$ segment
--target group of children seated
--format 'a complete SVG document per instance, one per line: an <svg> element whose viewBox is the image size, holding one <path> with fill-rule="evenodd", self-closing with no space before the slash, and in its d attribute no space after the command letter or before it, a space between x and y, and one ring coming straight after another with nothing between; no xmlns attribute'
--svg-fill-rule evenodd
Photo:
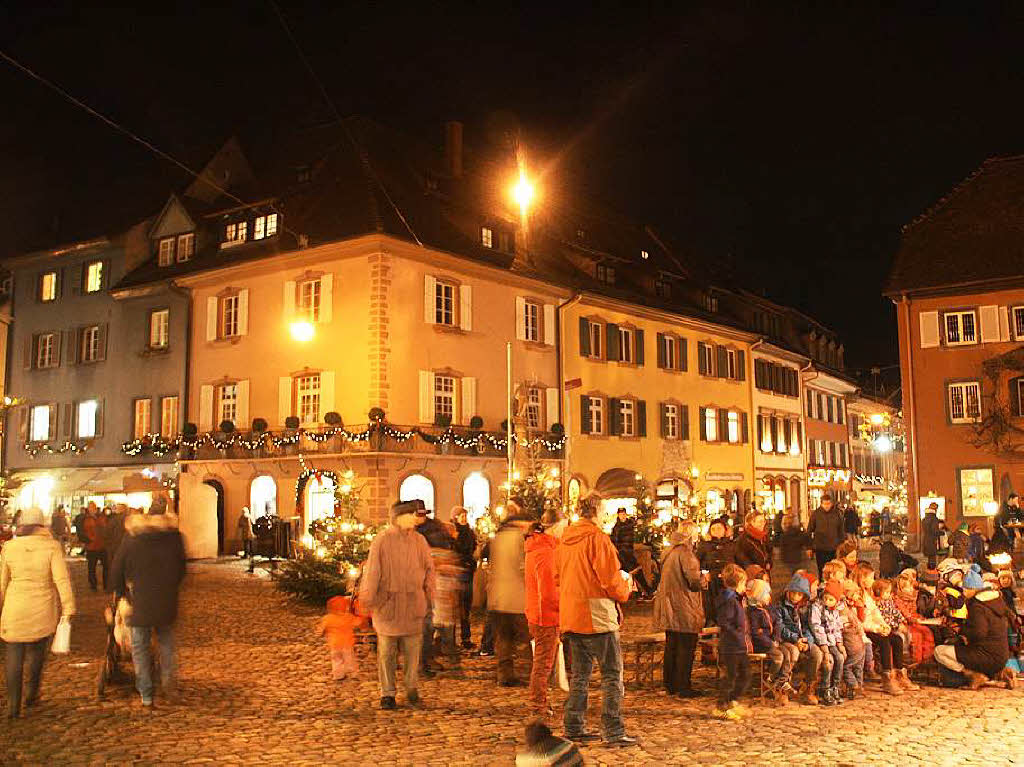
<svg viewBox="0 0 1024 767"><path fill-rule="evenodd" d="M877 580L871 563L861 561L849 567L843 560L832 560L822 568L822 582L807 570L797 570L778 599L773 602L771 587L758 567L743 569L732 563L723 569L721 579L724 587L715 609L719 631L719 663L723 670L714 717L739 720L747 711L738 701L750 680L749 653L765 654L770 689L777 703L784 705L795 695L804 704L834 706L863 694L865 680L881 681L881 691L892 696L920 689L909 677L908 668L932 659L936 646L953 641L967 618L967 595L981 588L977 583L964 584L964 578L982 580L980 569L951 560L942 567L935 587L918 581L917 570L907 569L891 580ZM1015 610L1012 572L985 575L990 580L998 577L998 585L1010 608L1009 644L1012 660L1020 651L1020 619ZM998 677L1012 688L1014 676L1012 662ZM802 685L793 681L802 675Z"/></svg>

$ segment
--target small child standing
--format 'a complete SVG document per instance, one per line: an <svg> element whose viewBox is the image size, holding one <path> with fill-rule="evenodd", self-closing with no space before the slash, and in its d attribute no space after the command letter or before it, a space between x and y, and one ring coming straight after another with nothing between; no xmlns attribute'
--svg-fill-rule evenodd
<svg viewBox="0 0 1024 767"><path fill-rule="evenodd" d="M354 649L355 641L354 632L365 620L351 610L351 598L346 596L336 596L329 599L327 603L328 613L317 622L316 635L326 635L326 640L330 653L332 672L332 678L336 681L341 681L351 674L355 674L358 669L355 658Z"/></svg>
<svg viewBox="0 0 1024 767"><path fill-rule="evenodd" d="M846 698L853 701L858 693L863 693L866 650L866 636L858 612L858 605L860 601L859 588L851 579L844 582L844 599L840 605L840 610L843 620L842 630L846 661L843 668L844 679L846 684Z"/></svg>
<svg viewBox="0 0 1024 767"><path fill-rule="evenodd" d="M812 603L810 622L816 643L822 650L822 676L818 699L822 705L839 705L842 701L839 695L839 685L842 678L846 657L842 629L842 618L838 606L844 595L841 583L837 580L829 580L826 584L820 598Z"/></svg>
<svg viewBox="0 0 1024 767"><path fill-rule="evenodd" d="M748 711L737 701L746 689L750 679L750 668L748 654L751 650L751 640L743 596L746 584L746 573L738 565L730 564L724 568L720 577L723 585L716 602L716 620L719 627L719 657L725 671L721 678L717 706L712 713L715 718L738 720Z"/></svg>
<svg viewBox="0 0 1024 767"><path fill-rule="evenodd" d="M783 652L781 648L781 624L773 618L768 608L771 601L771 588L765 580L755 579L747 583L747 616L753 652L765 654L769 662L769 674L772 681L784 685L776 697L777 702L784 705L788 702L788 695L796 692L789 684L789 677L792 667L792 663L785 665Z"/></svg>

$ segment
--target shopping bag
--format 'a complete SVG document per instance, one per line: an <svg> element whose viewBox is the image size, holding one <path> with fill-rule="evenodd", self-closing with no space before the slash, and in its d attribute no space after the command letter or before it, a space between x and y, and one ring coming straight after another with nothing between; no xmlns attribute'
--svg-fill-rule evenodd
<svg viewBox="0 0 1024 767"><path fill-rule="evenodd" d="M569 683L566 670L564 649L560 640L556 650L556 661L552 673L556 680L559 687L565 692L569 692ZM535 640L530 640L531 652L535 650Z"/></svg>
<svg viewBox="0 0 1024 767"><path fill-rule="evenodd" d="M70 650L70 621L66 618L62 618L58 623L51 646L51 651L56 654L67 654Z"/></svg>

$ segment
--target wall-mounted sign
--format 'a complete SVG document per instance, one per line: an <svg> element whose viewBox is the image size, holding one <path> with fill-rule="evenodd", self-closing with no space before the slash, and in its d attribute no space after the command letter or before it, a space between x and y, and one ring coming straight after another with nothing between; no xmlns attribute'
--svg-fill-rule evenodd
<svg viewBox="0 0 1024 767"><path fill-rule="evenodd" d="M844 469L820 468L810 467L808 470L808 486L815 487L821 487L836 483L844 484L850 482L851 474L850 470Z"/></svg>
<svg viewBox="0 0 1024 767"><path fill-rule="evenodd" d="M743 481L745 478L744 474L740 473L722 473L710 472L705 475L705 479L709 481Z"/></svg>
<svg viewBox="0 0 1024 767"><path fill-rule="evenodd" d="M869 475L857 474L855 477L856 481L865 485L870 485L881 486L885 485L885 480L883 477L875 475Z"/></svg>

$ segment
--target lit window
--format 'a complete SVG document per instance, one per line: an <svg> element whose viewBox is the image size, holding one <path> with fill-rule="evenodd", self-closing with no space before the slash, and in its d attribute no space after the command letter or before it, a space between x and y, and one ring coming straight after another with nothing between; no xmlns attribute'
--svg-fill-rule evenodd
<svg viewBox="0 0 1024 767"><path fill-rule="evenodd" d="M634 330L620 327L618 330L619 338L619 360L623 362L630 363L634 362L633 337Z"/></svg>
<svg viewBox="0 0 1024 767"><path fill-rule="evenodd" d="M195 242L195 238L193 233L187 233L177 236L177 245L176 258L178 262L185 262L191 259L194 254Z"/></svg>
<svg viewBox="0 0 1024 767"><path fill-rule="evenodd" d="M237 384L232 383L222 385L218 387L218 391L217 414L218 414L217 425L225 421L229 421L235 423L237 417L238 407L238 388Z"/></svg>
<svg viewBox="0 0 1024 767"><path fill-rule="evenodd" d="M135 399L134 406L133 435L135 439L141 439L145 437L150 433L151 425L151 399Z"/></svg>
<svg viewBox="0 0 1024 767"><path fill-rule="evenodd" d="M224 338L234 337L239 335L239 296L237 294L221 298L221 337Z"/></svg>
<svg viewBox="0 0 1024 767"><path fill-rule="evenodd" d="M769 417L765 415L758 415L758 419L760 435L760 450L764 453L769 453L773 452L773 443Z"/></svg>
<svg viewBox="0 0 1024 767"><path fill-rule="evenodd" d="M77 412L77 437L84 439L94 438L96 436L97 426L98 402L94 400L89 400L78 403Z"/></svg>
<svg viewBox="0 0 1024 767"><path fill-rule="evenodd" d="M465 480L463 484L463 505L468 513L468 522L472 525L478 519L486 514L491 503L490 482L481 472L473 472Z"/></svg>
<svg viewBox="0 0 1024 767"><path fill-rule="evenodd" d="M434 391L434 407L435 417L447 419L449 423L454 420L455 406L455 377L438 375L434 377L435 384Z"/></svg>
<svg viewBox="0 0 1024 767"><path fill-rule="evenodd" d="M734 411L728 411L728 441L731 443L738 443L740 440L740 416L738 412Z"/></svg>
<svg viewBox="0 0 1024 767"><path fill-rule="evenodd" d="M169 339L169 309L164 309L150 312L149 341L149 347L152 349L164 349L168 347Z"/></svg>
<svg viewBox="0 0 1024 767"><path fill-rule="evenodd" d="M438 280L435 283L435 323L443 325L454 326L456 322L455 299L456 301L456 285Z"/></svg>
<svg viewBox="0 0 1024 767"><path fill-rule="evenodd" d="M298 413L301 423L306 424L313 424L320 421L321 381L319 373L300 377L296 379L296 401Z"/></svg>
<svg viewBox="0 0 1024 767"><path fill-rule="evenodd" d="M47 272L42 275L40 279L40 301L45 302L54 301L57 296L57 272Z"/></svg>
<svg viewBox="0 0 1024 767"><path fill-rule="evenodd" d="M961 383L948 384L949 410L950 422L955 423L968 423L977 421L981 417L980 396L980 382L965 382Z"/></svg>
<svg viewBox="0 0 1024 767"><path fill-rule="evenodd" d="M158 248L158 262L159 266L167 266L173 264L175 253L175 241L173 237L168 237L160 240Z"/></svg>
<svg viewBox="0 0 1024 767"><path fill-rule="evenodd" d="M101 290L103 282L103 261L94 261L86 265L84 289L86 293L93 293Z"/></svg>
<svg viewBox="0 0 1024 767"><path fill-rule="evenodd" d="M247 221L228 223L225 228L225 240L222 244L222 247L229 247L236 244L244 243L247 238Z"/></svg>
<svg viewBox="0 0 1024 767"><path fill-rule="evenodd" d="M1013 307L1013 317L1014 337L1018 340L1024 340L1024 307Z"/></svg>
<svg viewBox="0 0 1024 767"><path fill-rule="evenodd" d="M84 328L81 333L81 339L80 358L82 362L92 362L97 361L100 357L100 327L95 325Z"/></svg>
<svg viewBox="0 0 1024 767"><path fill-rule="evenodd" d="M541 389L535 387L528 389L528 395L526 407L526 415L527 423L530 428L538 429L542 426L541 417Z"/></svg>
<svg viewBox="0 0 1024 767"><path fill-rule="evenodd" d="M640 253L642 259L647 260L649 257L649 252L645 250L641 250Z"/></svg>
<svg viewBox="0 0 1024 767"><path fill-rule="evenodd" d="M493 230L487 227L481 227L481 243L484 248L493 248Z"/></svg>
<svg viewBox="0 0 1024 767"><path fill-rule="evenodd" d="M619 432L621 436L631 437L636 435L635 410L635 404L633 400L625 399L619 401L620 412L619 415Z"/></svg>
<svg viewBox="0 0 1024 767"><path fill-rule="evenodd" d="M664 366L667 369L675 369L678 367L677 360L677 340L674 336L662 335L662 342L663 350L662 350Z"/></svg>
<svg viewBox="0 0 1024 767"><path fill-rule="evenodd" d="M539 304L527 300L524 304L524 323L525 339L529 341L539 342L541 338L540 324L541 308Z"/></svg>
<svg viewBox="0 0 1024 767"><path fill-rule="evenodd" d="M944 315L946 332L946 345L963 345L977 343L975 311L968 311L947 313Z"/></svg>
<svg viewBox="0 0 1024 767"><path fill-rule="evenodd" d="M297 315L308 322L318 322L320 318L321 290L321 282L320 278L301 282L298 287Z"/></svg>
<svg viewBox="0 0 1024 767"><path fill-rule="evenodd" d="M604 400L600 397L588 397L588 407L590 423L590 433L599 434L603 433L604 411Z"/></svg>
<svg viewBox="0 0 1024 767"><path fill-rule="evenodd" d="M594 323L589 323L590 347L590 357L599 359L602 358L602 344L604 333L604 326L599 323Z"/></svg>
<svg viewBox="0 0 1024 767"><path fill-rule="evenodd" d="M706 440L710 442L718 440L717 429L717 411L713 408L707 408L705 411L705 432Z"/></svg>
<svg viewBox="0 0 1024 767"><path fill-rule="evenodd" d="M790 427L788 419L773 419L777 437L776 444L776 452L780 454L786 453L788 449L789 434L788 434Z"/></svg>
<svg viewBox="0 0 1024 767"><path fill-rule="evenodd" d="M30 439L34 442L38 442L47 441L50 437L50 424L51 408L47 405L37 405L32 408L30 415Z"/></svg>
<svg viewBox="0 0 1024 767"><path fill-rule="evenodd" d="M266 237L274 236L278 230L278 223L279 215L276 213L266 215Z"/></svg>
<svg viewBox="0 0 1024 767"><path fill-rule="evenodd" d="M253 239L258 240L263 239L265 235L265 230L266 216L257 216L254 221Z"/></svg>
<svg viewBox="0 0 1024 767"><path fill-rule="evenodd" d="M978 468L974 469L958 469L961 498L961 509L963 517L980 517L986 515L985 504L995 504L993 471L989 468Z"/></svg>
<svg viewBox="0 0 1024 767"><path fill-rule="evenodd" d="M57 336L53 333L46 333L38 336L37 341L36 368L47 368L54 367L57 363L56 351L57 345Z"/></svg>
<svg viewBox="0 0 1024 767"><path fill-rule="evenodd" d="M179 398L175 396L161 398L160 435L166 438L172 438L178 435L178 410Z"/></svg>
<svg viewBox="0 0 1024 767"><path fill-rule="evenodd" d="M664 407L664 435L666 439L679 439L679 412L678 405L674 404L666 404Z"/></svg>

